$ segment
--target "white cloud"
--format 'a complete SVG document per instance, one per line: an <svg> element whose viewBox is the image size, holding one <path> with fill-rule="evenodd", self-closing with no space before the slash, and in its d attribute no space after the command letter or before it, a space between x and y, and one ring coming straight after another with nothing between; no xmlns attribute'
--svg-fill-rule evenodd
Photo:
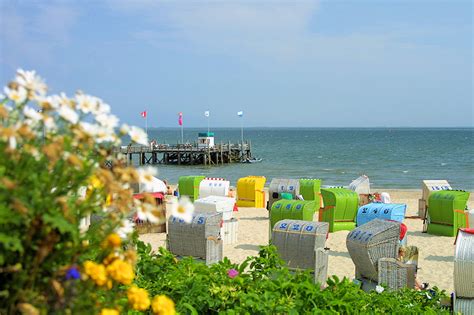
<svg viewBox="0 0 474 315"><path fill-rule="evenodd" d="M188 2L184 3L168 2L153 2L152 6L148 1L134 2L121 1L117 4L114 0L110 5L124 14L138 14L150 24L148 29L133 32L133 36L138 40L147 40L150 44L160 47L178 42L182 45L183 41L196 52L210 52L218 54L237 55L247 55L251 56L257 54L283 59L297 57L298 51L310 35L309 25L319 6L317 1L273 2L269 1L257 2L244 1L234 2L223 1L213 2ZM174 47L180 49L183 47Z"/></svg>

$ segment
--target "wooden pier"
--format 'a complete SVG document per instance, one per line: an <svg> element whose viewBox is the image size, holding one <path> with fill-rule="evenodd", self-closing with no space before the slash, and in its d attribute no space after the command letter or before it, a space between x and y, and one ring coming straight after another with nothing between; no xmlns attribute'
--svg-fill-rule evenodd
<svg viewBox="0 0 474 315"><path fill-rule="evenodd" d="M138 165L155 164L184 165L221 165L231 163L240 162L252 157L250 140L242 143L233 144L229 142L225 143L217 144L211 147L204 147L200 146L196 143L192 144L178 144L174 145L164 144L151 144L148 146L124 146L116 150L127 157L129 164L133 164L133 157L138 156Z"/></svg>

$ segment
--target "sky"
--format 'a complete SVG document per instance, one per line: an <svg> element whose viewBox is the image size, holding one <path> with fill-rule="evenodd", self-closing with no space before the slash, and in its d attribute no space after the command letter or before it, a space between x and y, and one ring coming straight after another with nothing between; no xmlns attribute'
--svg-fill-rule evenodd
<svg viewBox="0 0 474 315"><path fill-rule="evenodd" d="M113 113L126 123L143 126L142 110L148 112L148 127L178 127L178 112L183 112L185 127L200 127L208 125L203 111L210 111L210 125L214 127L237 127L241 124L250 127L474 127L473 101L472 1L393 1L269 1L208 1L108 0L66 1L0 0L0 84L5 85L19 68L36 70L47 81L51 93L66 92L69 96L78 90L100 97L111 105ZM242 110L245 115L240 119L236 113Z"/></svg>

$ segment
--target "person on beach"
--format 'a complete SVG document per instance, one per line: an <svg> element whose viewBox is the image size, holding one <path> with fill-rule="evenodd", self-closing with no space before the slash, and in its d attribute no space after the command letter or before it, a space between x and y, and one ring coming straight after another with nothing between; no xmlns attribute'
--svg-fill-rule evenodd
<svg viewBox="0 0 474 315"><path fill-rule="evenodd" d="M418 260L418 251L417 247L413 246L400 246L399 249L398 256L398 260L403 263L406 264L414 264L415 266L415 289L418 290L424 290L428 288L429 284L427 283L420 283L416 276L417 269L416 265Z"/></svg>

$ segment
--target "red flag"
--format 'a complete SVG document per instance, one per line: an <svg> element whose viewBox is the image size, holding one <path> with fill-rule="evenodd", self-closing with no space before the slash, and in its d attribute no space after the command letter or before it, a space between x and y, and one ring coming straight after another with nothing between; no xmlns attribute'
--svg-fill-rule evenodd
<svg viewBox="0 0 474 315"><path fill-rule="evenodd" d="M181 127L183 124L183 115L181 111L178 115L179 115L178 122L178 123Z"/></svg>
<svg viewBox="0 0 474 315"><path fill-rule="evenodd" d="M143 111L142 113L141 111L141 116L144 118L148 117L147 116L147 111Z"/></svg>

